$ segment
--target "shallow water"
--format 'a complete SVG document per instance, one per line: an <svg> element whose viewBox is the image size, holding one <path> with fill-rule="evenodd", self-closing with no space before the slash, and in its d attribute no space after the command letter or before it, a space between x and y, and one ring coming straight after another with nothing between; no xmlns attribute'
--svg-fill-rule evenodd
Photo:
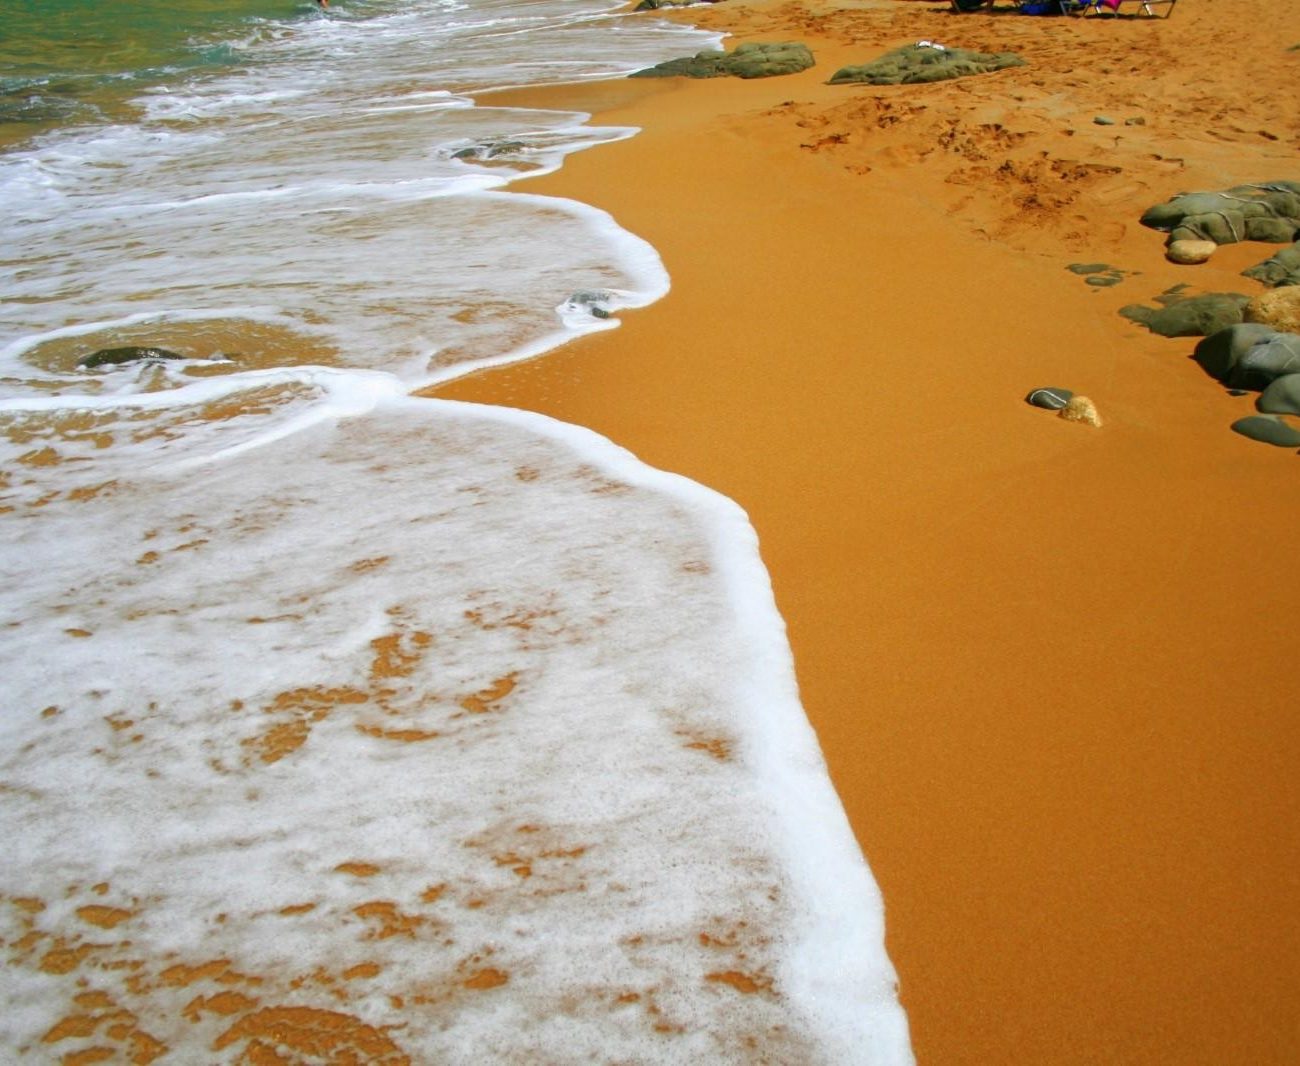
<svg viewBox="0 0 1300 1066"><path fill-rule="evenodd" d="M0 596L9 699L0 723L0 828L11 848L0 882L5 969L0 970L0 1046L16 1057L81 1052L147 1061L244 1061L274 1053L293 1061L675 1061L908 1062L911 1054L882 939L880 904L799 707L790 655L752 529L736 505L689 481L651 470L595 434L521 412L409 397L409 389L489 364L534 355L662 295L669 282L654 251L598 210L504 188L628 130L586 127L584 115L473 106L475 88L611 75L701 46L709 37L571 1L460 4L386 1L270 11L268 5L137 7L130 22L94 26L120 43L85 61L77 36L101 8L2 48L32 87L74 80L75 112L22 116L0 165L5 320L0 335L0 518L7 531ZM80 359L121 344L164 348L180 357L87 370Z"/></svg>

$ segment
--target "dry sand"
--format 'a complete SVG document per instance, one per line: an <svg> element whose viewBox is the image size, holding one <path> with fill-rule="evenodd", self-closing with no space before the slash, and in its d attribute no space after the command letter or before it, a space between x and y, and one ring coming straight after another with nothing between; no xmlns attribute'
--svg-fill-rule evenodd
<svg viewBox="0 0 1300 1066"><path fill-rule="evenodd" d="M1007 11L958 17L946 5L884 0L830 3L731 0L676 16L755 40L804 40L819 59L811 72L763 81L625 82L516 94L512 101L595 110L598 122L643 126L638 138L574 156L560 173L521 186L600 205L660 250L674 283L670 296L623 325L541 359L441 388L444 396L527 407L597 429L653 464L696 478L741 502L757 529L794 648L804 700L854 828L885 895L888 941L921 1063L1292 1063L1300 1060L1300 939L1294 610L1300 457L1230 433L1253 399L1229 396L1188 359L1195 341L1156 338L1115 313L1182 281L1201 291L1259 291L1236 272L1275 250L1257 243L1224 248L1204 267L1176 267L1163 260L1163 237L1136 224L1140 211L1181 191L1300 176L1300 7L1274 0L1182 0L1170 20L1025 18ZM1021 53L1027 67L932 86L825 86L831 71L923 37L952 46ZM1103 428L1068 423L1022 402L1032 387L1068 386L1097 402ZM1066 265L1100 260L1134 273L1113 289L1091 289Z"/></svg>

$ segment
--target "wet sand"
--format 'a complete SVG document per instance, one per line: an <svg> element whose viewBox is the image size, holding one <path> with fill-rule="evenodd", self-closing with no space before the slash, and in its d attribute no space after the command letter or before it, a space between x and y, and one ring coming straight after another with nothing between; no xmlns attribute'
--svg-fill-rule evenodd
<svg viewBox="0 0 1300 1066"><path fill-rule="evenodd" d="M1168 21L954 16L945 5L885 0L824 4L733 1L676 15L753 40L804 40L819 59L810 72L762 81L636 81L500 95L496 100L598 111L597 122L644 127L638 138L573 156L561 172L518 187L595 203L660 250L674 283L665 300L555 354L442 387L437 395L529 408L596 429L650 462L720 489L750 512L790 631L804 701L850 819L885 896L888 943L921 1063L1285 1063L1300 1057L1297 766L1299 754L1293 630L1300 457L1233 435L1228 423L1253 411L1253 397L1230 397L1189 359L1195 340L1157 338L1115 313L1183 281L1201 291L1260 291L1237 273L1276 250L1260 243L1225 247L1205 266L1180 268L1163 260L1163 237L1136 224L1142 210L1181 191L1299 177L1300 111L1295 102L1300 19L1263 0L1184 1ZM831 71L920 39L1025 56L1027 67L932 86L825 86ZM1070 424L1022 402L1038 386L1066 386L1095 400L1104 426ZM1067 265L1102 261L1128 272L1115 288L1090 288Z"/></svg>

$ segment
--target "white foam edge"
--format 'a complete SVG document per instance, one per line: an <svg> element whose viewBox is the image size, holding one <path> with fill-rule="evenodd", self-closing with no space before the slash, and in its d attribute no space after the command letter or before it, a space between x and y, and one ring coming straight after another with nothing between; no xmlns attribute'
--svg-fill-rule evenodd
<svg viewBox="0 0 1300 1066"><path fill-rule="evenodd" d="M744 509L728 497L686 477L647 465L631 452L590 429L524 410L442 399L405 397L376 401L397 406L432 404L440 414L468 418L489 418L561 442L608 476L677 500L701 521L749 660L739 677L738 697L746 708L744 749L765 794L775 797L769 809L775 819L802 925L780 981L789 996L810 1018L826 1042L831 1062L863 1061L864 1036L870 1040L868 1061L881 1066L910 1066L913 1062L906 1015L897 996L897 976L885 950L883 901L833 786L814 731L800 701L792 651L753 527Z"/></svg>

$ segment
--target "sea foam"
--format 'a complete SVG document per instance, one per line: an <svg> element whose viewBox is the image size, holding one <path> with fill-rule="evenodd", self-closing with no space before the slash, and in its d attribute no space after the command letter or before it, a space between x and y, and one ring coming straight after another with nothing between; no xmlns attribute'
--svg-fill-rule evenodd
<svg viewBox="0 0 1300 1066"><path fill-rule="evenodd" d="M372 388L343 403L350 411L279 434L264 414L214 420L201 404L142 413L105 407L90 421L25 411L7 415L12 484L1 608L16 671L1 728L10 862L0 876L11 946L7 994L17 1011L0 1025L0 1045L23 1049L75 1011L87 983L163 1045L242 1048L270 1036L271 1011L298 1007L309 1027L333 1011L420 1061L525 1060L751 1061L756 1047L775 1062L906 1062L904 1026L881 942L879 903L800 710L788 651L750 525L737 506L687 480L654 471L590 432L522 412L399 397ZM80 959L66 975L48 972L55 950Z"/></svg>
<svg viewBox="0 0 1300 1066"><path fill-rule="evenodd" d="M584 114L472 106L476 87L602 76L700 46L707 36L568 0L470 5L412 3L372 18L348 10L292 28L269 24L239 45L268 62L150 90L135 125L70 130L0 159L6 210L0 284L12 311L0 336L0 520L6 535L0 566L8 700L0 722L0 825L10 856L0 873L1 1048L16 1058L82 1053L143 1061L433 1061L906 1063L912 1059L883 939L881 904L800 707L790 654L752 528L736 504L686 479L651 469L597 434L524 412L409 397L409 389L542 352L668 290L655 250L588 205L504 190L575 151L635 132L586 127ZM86 371L76 362L98 347L169 346L188 358Z"/></svg>

